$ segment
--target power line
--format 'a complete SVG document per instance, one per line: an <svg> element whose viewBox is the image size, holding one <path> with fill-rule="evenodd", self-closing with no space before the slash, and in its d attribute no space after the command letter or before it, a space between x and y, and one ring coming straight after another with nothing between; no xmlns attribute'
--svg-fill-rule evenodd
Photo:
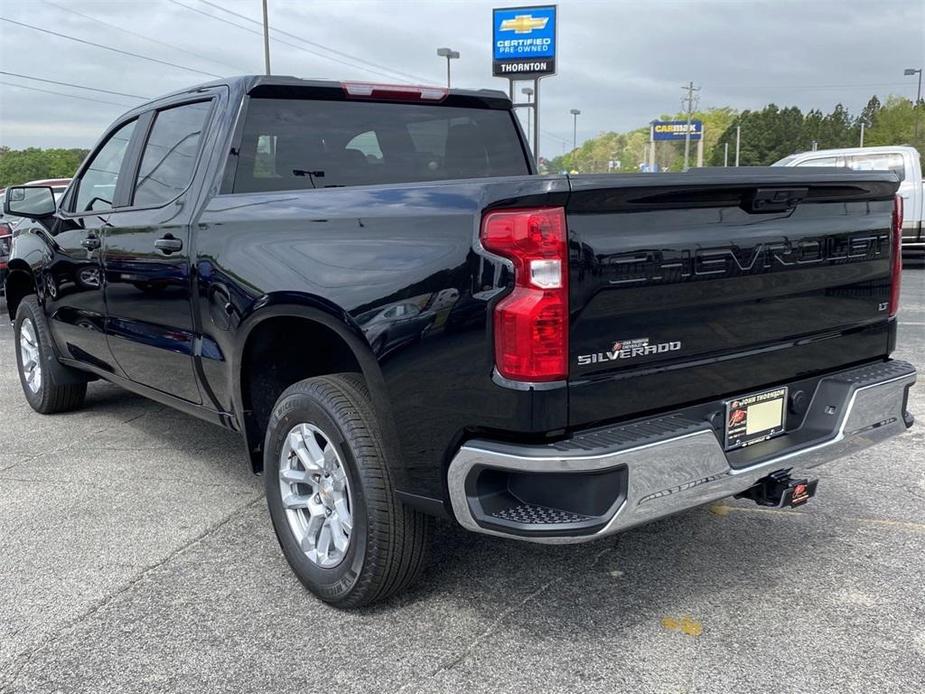
<svg viewBox="0 0 925 694"><path fill-rule="evenodd" d="M4 75L11 76L52 84L102 93L139 99L144 100L148 99L149 97L86 86L65 82L36 77L18 73L4 71L0 71L0 74Z"/></svg>
<svg viewBox="0 0 925 694"><path fill-rule="evenodd" d="M292 38L330 53L332 53L356 62L376 68L382 68L389 72L414 80L423 82L427 82L428 80L412 74L377 64L354 55L338 50L317 42L311 41L300 36L271 26L270 31ZM261 22L253 19L243 14L228 9L208 0L199 0L201 3L232 15L254 24L262 26Z"/></svg>
<svg viewBox="0 0 925 694"><path fill-rule="evenodd" d="M271 37L273 41L310 54L320 58L383 76L389 79L396 79L391 75L383 72L379 70L349 63L339 59L275 37ZM183 3L178 0L168 0L169 2L212 19L225 23L256 35L263 36L262 31L258 31L231 21L223 17L218 16Z"/></svg>
<svg viewBox="0 0 925 694"><path fill-rule="evenodd" d="M23 85L13 83L4 81L0 81L0 85L50 94L59 96L63 96L87 101L118 106L125 108L131 108L124 104L72 94Z"/></svg>
<svg viewBox="0 0 925 694"><path fill-rule="evenodd" d="M110 27L132 36L135 36L147 41L164 46L173 50L182 52L200 59L230 68L235 71L240 72L247 72L238 67L227 64L183 48L133 31L105 21L92 16L64 6L50 0L45 0L46 3L62 11L70 13L91 21L95 23Z"/></svg>
<svg viewBox="0 0 925 694"><path fill-rule="evenodd" d="M193 68L127 51L92 42L25 23L0 16L0 20L13 24L51 35L120 54L184 70L217 78L221 78L223 76Z"/></svg>

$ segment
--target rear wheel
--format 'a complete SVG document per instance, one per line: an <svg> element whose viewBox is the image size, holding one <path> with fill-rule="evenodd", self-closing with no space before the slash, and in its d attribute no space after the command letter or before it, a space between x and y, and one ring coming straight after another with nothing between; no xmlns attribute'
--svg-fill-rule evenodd
<svg viewBox="0 0 925 694"><path fill-rule="evenodd" d="M71 370L59 364L51 346L51 339L43 312L33 294L24 298L18 306L14 324L17 364L23 392L31 407L42 414L50 414L72 410L81 406L85 397L87 384L78 371L70 378ZM62 374L69 375L67 383L59 383Z"/></svg>
<svg viewBox="0 0 925 694"><path fill-rule="evenodd" d="M425 566L431 526L430 518L401 504L395 496L377 419L362 379L353 373L306 379L288 388L276 402L268 427L265 450L264 480L271 519L285 557L302 583L321 599L340 607L354 607L382 600L406 588Z"/></svg>

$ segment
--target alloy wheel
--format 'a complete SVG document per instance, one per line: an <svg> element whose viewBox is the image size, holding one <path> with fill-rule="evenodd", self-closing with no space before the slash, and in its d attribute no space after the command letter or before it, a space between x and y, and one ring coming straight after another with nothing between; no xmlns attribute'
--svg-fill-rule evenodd
<svg viewBox="0 0 925 694"><path fill-rule="evenodd" d="M34 393L38 393L42 385L42 372L40 354L34 323L30 318L25 318L20 325L20 337L19 341L20 347L21 369L24 381L29 389Z"/></svg>
<svg viewBox="0 0 925 694"><path fill-rule="evenodd" d="M299 545L309 560L324 568L330 568L342 563L349 546L353 523L350 488L346 470L335 447L328 436L313 424L302 423L292 428L285 439L279 459L279 481L281 497L290 529Z"/></svg>

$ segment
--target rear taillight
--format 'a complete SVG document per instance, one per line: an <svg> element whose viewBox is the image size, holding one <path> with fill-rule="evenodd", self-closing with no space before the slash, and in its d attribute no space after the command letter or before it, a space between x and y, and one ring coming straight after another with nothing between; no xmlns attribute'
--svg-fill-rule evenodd
<svg viewBox="0 0 925 694"><path fill-rule="evenodd" d="M488 251L511 260L514 266L515 289L495 306L493 325L496 369L504 378L521 381L552 381L566 379L568 372L568 258L566 222L564 208L538 208L492 212L484 216L481 231L481 243Z"/></svg>
<svg viewBox="0 0 925 694"><path fill-rule="evenodd" d="M903 217L903 198L897 195L894 200L891 235L891 289L889 305L889 316L893 318L897 313L899 308L902 268L902 239Z"/></svg>

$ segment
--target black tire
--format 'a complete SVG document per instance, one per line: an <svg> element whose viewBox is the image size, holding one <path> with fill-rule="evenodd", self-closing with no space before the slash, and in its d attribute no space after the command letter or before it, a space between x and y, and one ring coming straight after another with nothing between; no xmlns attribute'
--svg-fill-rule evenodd
<svg viewBox="0 0 925 694"><path fill-rule="evenodd" d="M62 365L58 362L53 350L51 338L43 311L34 295L29 295L22 299L17 309L14 325L15 345L17 366L24 395L32 408L41 414L51 414L69 411L79 408L84 402L87 386L86 379L78 372ZM27 320L33 325L41 366L41 385L35 391L28 384L23 365L23 356L20 340L23 323Z"/></svg>
<svg viewBox="0 0 925 694"><path fill-rule="evenodd" d="M264 479L270 515L283 553L299 580L319 598L337 607L352 608L383 600L403 590L417 578L426 564L431 532L431 518L402 504L395 495L379 425L364 382L357 374L338 374L303 380L286 389L277 401L271 415L265 440ZM286 437L295 426L302 423L311 424L319 428L334 446L346 471L350 488L353 528L343 561L335 567L323 568L308 558L293 535L282 500L279 478L280 457Z"/></svg>

